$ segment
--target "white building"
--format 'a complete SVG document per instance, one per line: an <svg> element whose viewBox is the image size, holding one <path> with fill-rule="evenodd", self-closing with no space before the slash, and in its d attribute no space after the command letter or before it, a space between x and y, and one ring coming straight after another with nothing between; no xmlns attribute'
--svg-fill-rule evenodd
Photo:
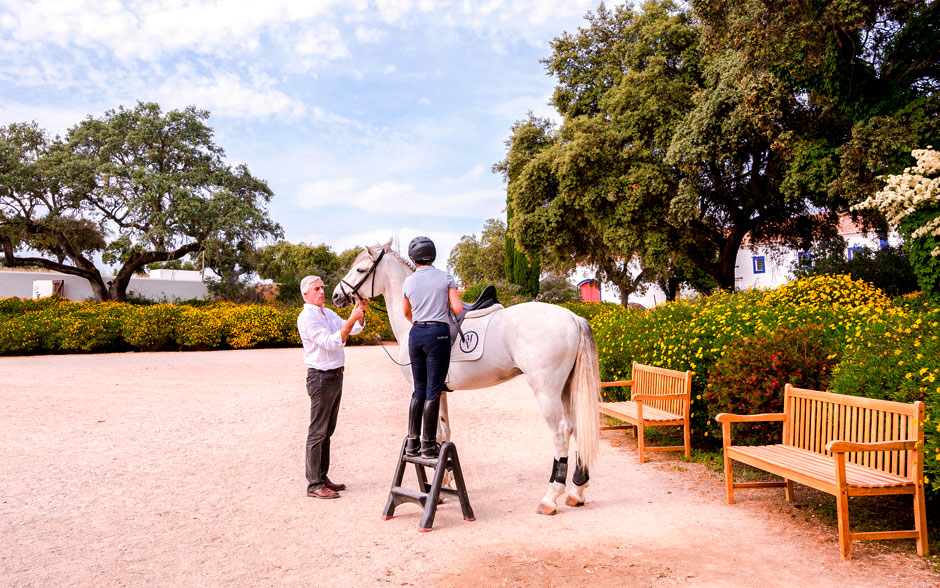
<svg viewBox="0 0 940 588"><path fill-rule="evenodd" d="M0 297L38 298L56 294L75 302L95 298L88 281L78 276L44 271L0 270ZM127 292L145 298L156 301L167 301L186 300L195 298L204 299L208 297L208 289L199 271L169 270L153 270L150 277L144 276L131 277ZM105 276L105 282L112 278Z"/></svg>
<svg viewBox="0 0 940 588"><path fill-rule="evenodd" d="M735 288L741 290L752 288L775 288L793 279L792 269L798 260L803 264L812 264L813 251L776 250L769 247L751 247L746 237L736 257ZM861 248L879 249L900 244L902 239L893 231L885 239L874 233L865 233L845 214L840 219L839 234L846 240L846 255L849 260ZM594 276L594 271L587 267L579 267L570 279L582 291L582 300L588 300L620 303L619 290L610 283L605 283L598 290ZM665 294L657 285L650 285L645 294L630 297L629 302L638 303L648 308L666 300ZM694 295L692 291L685 290L679 295Z"/></svg>

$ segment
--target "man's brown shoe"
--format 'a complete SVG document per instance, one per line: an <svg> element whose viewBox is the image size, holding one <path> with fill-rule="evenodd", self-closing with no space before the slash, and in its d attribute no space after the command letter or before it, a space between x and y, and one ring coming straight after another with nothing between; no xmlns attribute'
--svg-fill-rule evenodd
<svg viewBox="0 0 940 588"><path fill-rule="evenodd" d="M313 497L325 499L333 499L341 497L337 492L325 486L307 492L307 497Z"/></svg>
<svg viewBox="0 0 940 588"><path fill-rule="evenodd" d="M330 481L326 481L324 484L325 487L336 492L344 491L346 489L346 485L342 483L334 483Z"/></svg>

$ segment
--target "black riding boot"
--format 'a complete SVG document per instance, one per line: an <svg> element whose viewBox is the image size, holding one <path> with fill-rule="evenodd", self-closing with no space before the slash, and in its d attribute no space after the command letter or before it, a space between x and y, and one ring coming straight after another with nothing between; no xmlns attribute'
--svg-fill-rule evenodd
<svg viewBox="0 0 940 588"><path fill-rule="evenodd" d="M421 439L421 458L437 459L439 453L439 447L437 443L437 432L439 416L440 396L432 400L428 400L424 403L423 412L423 433Z"/></svg>
<svg viewBox="0 0 940 588"><path fill-rule="evenodd" d="M409 411L409 416L408 433L405 446L405 455L411 457L418 456L420 452L419 435L421 430L422 416L424 405L423 401L413 396L411 400Z"/></svg>

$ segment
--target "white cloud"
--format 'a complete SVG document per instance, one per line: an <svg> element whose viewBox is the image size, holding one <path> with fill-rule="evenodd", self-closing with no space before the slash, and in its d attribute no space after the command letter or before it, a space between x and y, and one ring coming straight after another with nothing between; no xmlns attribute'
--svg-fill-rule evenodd
<svg viewBox="0 0 940 588"><path fill-rule="evenodd" d="M395 73L397 71L397 67L396 66L392 64L385 67L383 71L384 74L387 75Z"/></svg>
<svg viewBox="0 0 940 588"><path fill-rule="evenodd" d="M8 34L20 42L50 41L61 46L102 47L112 52L117 58L134 59L154 59L164 54L184 50L207 54L227 54L233 49L251 51L259 45L259 35L278 25L305 22L328 14L334 4L341 4L336 0L309 0L302 2L287 0L268 0L261 2L250 0L231 0L224 2L210 0L183 2L176 0L162 0L136 3L128 7L116 0L40 0L34 2L14 1L8 4L2 17Z"/></svg>
<svg viewBox="0 0 940 588"><path fill-rule="evenodd" d="M376 0L376 6L383 21L387 23L395 23L401 19L404 15L412 9L412 0Z"/></svg>
<svg viewBox="0 0 940 588"><path fill-rule="evenodd" d="M300 185L297 196L298 205L302 208L312 210L327 208L358 208L372 215L397 214L424 216L441 216L453 218L477 218L481 212L499 205L505 197L499 190L490 188L465 188L452 181L443 181L438 189L420 189L411 183L388 180L367 183L351 177L341 177L308 182Z"/></svg>
<svg viewBox="0 0 940 588"><path fill-rule="evenodd" d="M194 103L218 116L237 118L264 118L277 115L289 118L295 118L303 115L306 110L304 104L273 87L270 81L258 77L248 84L236 75L225 73L218 73L212 76L200 75L186 68L182 68L177 73L163 81L155 92L157 101L167 108L182 108Z"/></svg>
<svg viewBox="0 0 940 588"><path fill-rule="evenodd" d="M427 236L434 242L438 254L434 265L441 269L446 269L446 263L451 251L463 235L459 232L432 230L407 226L397 227L390 227L386 226L373 229L335 236L327 235L323 233L307 233L294 236L288 235L288 240L295 243L302 242L313 245L327 243L336 254L358 246L367 246L380 245L392 240L391 247L407 259L407 247L412 238L419 236Z"/></svg>
<svg viewBox="0 0 940 588"><path fill-rule="evenodd" d="M417 101L421 104L424 105L431 105L432 101L428 98L423 96Z"/></svg>
<svg viewBox="0 0 940 588"><path fill-rule="evenodd" d="M335 26L325 23L306 31L301 39L295 46L295 50L301 55L318 55L330 60L349 57L350 53L341 38L340 32Z"/></svg>
<svg viewBox="0 0 940 588"><path fill-rule="evenodd" d="M375 44L380 42L387 36L387 32L380 29L363 26L356 26L355 33L356 38L360 43L369 44Z"/></svg>
<svg viewBox="0 0 940 588"><path fill-rule="evenodd" d="M0 121L4 124L16 122L35 122L51 135L64 135L67 129L77 124L83 120L90 114L101 114L97 112L90 112L80 107L68 107L42 106L12 102L0 102ZM106 107L102 106L102 112Z"/></svg>
<svg viewBox="0 0 940 588"><path fill-rule="evenodd" d="M533 95L516 97L510 100L499 103L490 108L489 112L498 116L513 120L523 119L528 111L532 111L535 116L542 118L546 118L560 125L561 119L558 113L550 103L552 96L552 92L548 92L538 96Z"/></svg>

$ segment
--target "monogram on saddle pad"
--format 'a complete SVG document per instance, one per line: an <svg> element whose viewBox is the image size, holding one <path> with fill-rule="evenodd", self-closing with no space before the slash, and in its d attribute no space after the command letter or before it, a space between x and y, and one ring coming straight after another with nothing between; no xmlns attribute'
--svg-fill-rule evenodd
<svg viewBox="0 0 940 588"><path fill-rule="evenodd" d="M451 355L451 362L479 360L482 356L484 347L484 339L487 326L494 313L504 308L497 300L495 287L491 285L486 287L475 302L471 304L465 304L462 312L455 316L451 314L450 332L452 344Z"/></svg>

